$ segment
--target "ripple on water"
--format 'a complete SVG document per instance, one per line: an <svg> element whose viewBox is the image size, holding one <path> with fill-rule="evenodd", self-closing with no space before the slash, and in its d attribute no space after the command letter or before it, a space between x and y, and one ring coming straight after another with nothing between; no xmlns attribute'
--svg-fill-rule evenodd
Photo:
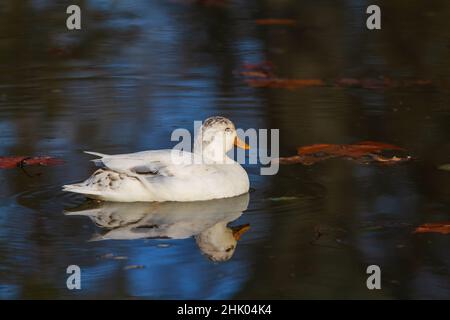
<svg viewBox="0 0 450 320"><path fill-rule="evenodd" d="M16 200L17 204L28 208L46 210L48 213L53 212L61 212L62 209L69 207L74 207L80 205L85 201L85 197L78 194L63 192L60 185L47 185L45 186L39 186L30 188L23 192L17 194L12 197Z"/></svg>

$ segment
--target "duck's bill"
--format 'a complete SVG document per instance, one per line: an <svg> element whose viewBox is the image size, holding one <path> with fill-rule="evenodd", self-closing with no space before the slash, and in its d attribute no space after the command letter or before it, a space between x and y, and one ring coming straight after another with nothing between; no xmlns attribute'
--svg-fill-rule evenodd
<svg viewBox="0 0 450 320"><path fill-rule="evenodd" d="M234 226L236 227L231 227L233 235L236 241L240 240L240 239L244 233L248 231L250 229L250 225L248 224L243 224L245 225Z"/></svg>
<svg viewBox="0 0 450 320"><path fill-rule="evenodd" d="M249 150L250 148L251 147L238 137L236 137L234 141L234 145L245 150Z"/></svg>

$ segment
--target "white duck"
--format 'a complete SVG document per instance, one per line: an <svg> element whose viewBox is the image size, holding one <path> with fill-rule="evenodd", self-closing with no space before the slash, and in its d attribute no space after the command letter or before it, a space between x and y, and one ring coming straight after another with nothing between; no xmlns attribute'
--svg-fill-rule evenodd
<svg viewBox="0 0 450 320"><path fill-rule="evenodd" d="M116 155L109 155L92 152L85 152L101 157L93 161L98 165L103 167L82 183L63 186L63 190L83 194L90 198L108 201L127 202L152 201L197 201L232 197L246 193L249 189L249 179L247 174L240 164L229 158L226 153L233 148L233 144L244 149L249 149L248 145L237 137L235 126L228 118L216 116L205 120L195 140L193 153L185 151L167 149Z"/></svg>
<svg viewBox="0 0 450 320"><path fill-rule="evenodd" d="M88 216L99 227L103 229L102 234L95 236L92 240L98 241L105 240L167 239L185 239L194 237L200 250L210 259L214 261L225 261L230 259L234 253L240 238L249 228L248 224L230 227L229 223L239 218L248 207L249 199L249 193L237 197L205 201L182 203L178 202L150 203L141 202L133 203L103 202L93 207L88 207L84 204L79 208L72 209L64 214L72 216Z"/></svg>

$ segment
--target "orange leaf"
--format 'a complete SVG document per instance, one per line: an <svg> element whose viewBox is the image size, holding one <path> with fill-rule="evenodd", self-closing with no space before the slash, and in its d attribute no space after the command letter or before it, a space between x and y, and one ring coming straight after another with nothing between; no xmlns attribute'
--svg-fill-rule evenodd
<svg viewBox="0 0 450 320"><path fill-rule="evenodd" d="M347 145L329 144L316 144L302 147L298 148L297 152L299 155L303 155L321 153L327 153L333 155L359 157L373 153L378 153L385 150L404 150L403 148L390 144L383 143L379 142L369 141L365 141L357 143Z"/></svg>
<svg viewBox="0 0 450 320"><path fill-rule="evenodd" d="M294 155L296 156L288 157L281 157L275 160L275 162L277 162L281 164L297 164L299 163L305 165L312 165L316 163L325 159L311 156L304 156Z"/></svg>
<svg viewBox="0 0 450 320"><path fill-rule="evenodd" d="M268 77L268 73L263 71L258 71L254 70L256 71L244 71L240 72L241 75L246 77L257 78L266 78Z"/></svg>
<svg viewBox="0 0 450 320"><path fill-rule="evenodd" d="M415 233L434 233L449 234L450 232L450 222L445 222L441 223L429 223L423 224L416 228L414 232Z"/></svg>
<svg viewBox="0 0 450 320"><path fill-rule="evenodd" d="M19 167L36 165L43 166L49 166L61 164L63 163L63 160L56 158L46 156L36 157L32 157L18 156L16 157L0 157L0 169L9 169Z"/></svg>
<svg viewBox="0 0 450 320"><path fill-rule="evenodd" d="M280 164L289 164L300 163L306 165L310 165L327 159L336 158L346 158L357 161L361 163L365 163L376 162L385 165L392 165L408 161L412 159L410 156L400 157L396 156L390 157L386 157L381 155L382 152L388 150L399 150L404 151L404 149L395 145L380 142L370 141L365 141L357 143L345 145L333 144L316 144L300 147L297 150L297 155L290 157L283 157L278 159Z"/></svg>
<svg viewBox="0 0 450 320"><path fill-rule="evenodd" d="M372 141L360 141L362 142L355 143L355 145L362 146L363 146L366 148L372 148L380 150L400 150L404 151L405 149L401 147L391 144L384 143L380 142Z"/></svg>
<svg viewBox="0 0 450 320"><path fill-rule="evenodd" d="M340 147L340 145L332 144L312 144L314 145L299 147L297 151L298 154L301 155L313 154L322 152L329 153L333 153L337 151Z"/></svg>
<svg viewBox="0 0 450 320"><path fill-rule="evenodd" d="M258 19L254 22L259 25L276 25L295 26L297 23L297 21L292 19L283 19L270 18L266 19Z"/></svg>

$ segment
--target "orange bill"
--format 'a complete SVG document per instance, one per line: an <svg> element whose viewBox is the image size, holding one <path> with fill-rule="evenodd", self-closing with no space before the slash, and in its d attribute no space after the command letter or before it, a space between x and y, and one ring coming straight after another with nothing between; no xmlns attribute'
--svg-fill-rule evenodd
<svg viewBox="0 0 450 320"><path fill-rule="evenodd" d="M236 241L240 240L241 236L250 229L250 225L249 224L245 224L239 226L231 227L233 235Z"/></svg>
<svg viewBox="0 0 450 320"><path fill-rule="evenodd" d="M251 147L238 137L236 136L234 143L234 145L245 150L249 150L250 148Z"/></svg>

